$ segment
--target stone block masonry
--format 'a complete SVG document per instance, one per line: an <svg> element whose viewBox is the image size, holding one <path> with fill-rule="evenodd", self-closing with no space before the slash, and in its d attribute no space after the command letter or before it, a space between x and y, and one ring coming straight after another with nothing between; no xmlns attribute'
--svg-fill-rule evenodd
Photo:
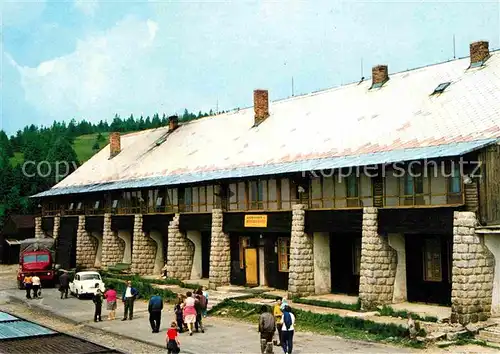
<svg viewBox="0 0 500 354"><path fill-rule="evenodd" d="M98 242L85 228L85 216L78 216L78 224L76 244L76 263L77 267L84 269L94 268L98 246Z"/></svg>
<svg viewBox="0 0 500 354"><path fill-rule="evenodd" d="M293 205L292 216L292 227L290 247L288 294L288 298L297 297L301 297L315 294L314 273L314 243L312 235L305 234L305 212L306 206L302 204Z"/></svg>
<svg viewBox="0 0 500 354"><path fill-rule="evenodd" d="M53 232L52 236L55 240L56 239L59 237L60 225L60 218L61 217L58 216L54 217Z"/></svg>
<svg viewBox="0 0 500 354"><path fill-rule="evenodd" d="M167 277L182 280L189 280L191 275L194 255L194 246L190 240L186 236L186 235L179 230L179 221L180 215L176 213L168 227L167 272Z"/></svg>
<svg viewBox="0 0 500 354"><path fill-rule="evenodd" d="M210 254L209 277L209 286L211 289L215 289L219 286L230 285L231 260L230 247L230 240L229 235L223 232L223 211L220 209L212 209L211 249Z"/></svg>
<svg viewBox="0 0 500 354"><path fill-rule="evenodd" d="M397 264L397 252L389 246L388 237L384 237L378 234L378 212L377 208L363 208L362 233L362 243L360 273L360 281L359 296L363 309L373 309L379 305L391 303L393 298L394 286Z"/></svg>
<svg viewBox="0 0 500 354"><path fill-rule="evenodd" d="M102 257L102 267L106 268L107 267L112 266L123 261L124 250L125 248L125 243L118 237L116 232L111 229L111 214L104 214L103 236Z"/></svg>
<svg viewBox="0 0 500 354"><path fill-rule="evenodd" d="M131 269L132 273L141 275L152 274L154 273L155 260L156 256L157 248L156 242L147 235L143 230L143 216L139 214L135 216L132 251L132 262Z"/></svg>
<svg viewBox="0 0 500 354"><path fill-rule="evenodd" d="M35 238L44 238L45 236L45 234L43 230L42 229L42 218L40 217L36 217L35 220Z"/></svg>
<svg viewBox="0 0 500 354"><path fill-rule="evenodd" d="M493 255L487 248L484 243L484 235L476 234L475 229L477 222L475 213L471 212L462 212L454 211L453 240L452 281L452 292L451 296L452 304L452 322L458 322L464 325L471 322L483 321L490 317L493 289L493 282L495 261Z"/></svg>

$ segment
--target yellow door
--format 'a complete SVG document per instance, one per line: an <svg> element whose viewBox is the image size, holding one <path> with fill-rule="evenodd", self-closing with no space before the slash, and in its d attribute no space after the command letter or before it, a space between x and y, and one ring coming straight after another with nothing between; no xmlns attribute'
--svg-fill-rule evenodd
<svg viewBox="0 0 500 354"><path fill-rule="evenodd" d="M257 248L245 248L245 264L246 278L246 282L248 286L258 286L258 273L257 252Z"/></svg>

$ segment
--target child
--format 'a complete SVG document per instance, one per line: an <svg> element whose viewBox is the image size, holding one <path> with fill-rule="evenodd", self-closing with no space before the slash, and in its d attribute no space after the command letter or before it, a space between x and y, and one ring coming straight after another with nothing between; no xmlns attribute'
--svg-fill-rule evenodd
<svg viewBox="0 0 500 354"><path fill-rule="evenodd" d="M171 324L171 328L167 331L167 335L166 338L168 354L175 354L180 353L180 343L178 339L177 324L174 320Z"/></svg>
<svg viewBox="0 0 500 354"><path fill-rule="evenodd" d="M181 296L179 295L178 297L178 301L174 308L174 310L176 317L177 326L179 333L183 333L184 325L183 316L183 312L182 308L183 300Z"/></svg>
<svg viewBox="0 0 500 354"><path fill-rule="evenodd" d="M208 300L209 296L207 289L204 285L202 288L202 294L205 298L205 308L203 310L203 317L207 317Z"/></svg>
<svg viewBox="0 0 500 354"><path fill-rule="evenodd" d="M92 299L95 305L94 322L101 321L102 321L101 316L103 298L103 294L99 288L98 289L99 284L96 284L97 289Z"/></svg>

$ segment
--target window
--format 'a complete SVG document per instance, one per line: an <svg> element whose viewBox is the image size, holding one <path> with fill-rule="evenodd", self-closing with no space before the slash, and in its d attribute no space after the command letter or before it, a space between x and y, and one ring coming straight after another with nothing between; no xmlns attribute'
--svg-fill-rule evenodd
<svg viewBox="0 0 500 354"><path fill-rule="evenodd" d="M424 276L424 281L433 282L442 282L442 275L441 252L441 245L439 239L425 239L424 244L423 254Z"/></svg>
<svg viewBox="0 0 500 354"><path fill-rule="evenodd" d="M36 256L34 255L25 255L23 259L23 262L26 263L32 263L36 262Z"/></svg>
<svg viewBox="0 0 500 354"><path fill-rule="evenodd" d="M451 175L449 178L448 191L450 193L461 193L461 175L460 166L456 164L451 165L453 166L452 170Z"/></svg>
<svg viewBox="0 0 500 354"><path fill-rule="evenodd" d="M245 247L246 249L249 245L249 241L250 241L249 237L240 237L239 240L239 253L240 269L244 269L245 265L245 256L244 258L245 252Z"/></svg>
<svg viewBox="0 0 500 354"><path fill-rule="evenodd" d="M94 209L99 209L100 201L96 201L94 205Z"/></svg>
<svg viewBox="0 0 500 354"><path fill-rule="evenodd" d="M82 206L82 202L79 202L77 205L77 209L76 207L77 210L81 210Z"/></svg>
<svg viewBox="0 0 500 354"><path fill-rule="evenodd" d="M250 205L250 209L262 209L263 207L263 182L265 181L251 181L250 184L250 199L251 203Z"/></svg>
<svg viewBox="0 0 500 354"><path fill-rule="evenodd" d="M356 175L354 174L350 174L346 179L347 197L350 198L356 198L359 196L358 185L358 180Z"/></svg>
<svg viewBox="0 0 500 354"><path fill-rule="evenodd" d="M282 237L278 238L278 258L279 272L288 272L289 270L290 244L290 238L289 238Z"/></svg>
<svg viewBox="0 0 500 354"><path fill-rule="evenodd" d="M68 210L72 211L74 208L74 203L70 203Z"/></svg>
<svg viewBox="0 0 500 354"><path fill-rule="evenodd" d="M361 254L361 238L356 238L354 241L353 245L352 256L353 263L352 267L353 271L353 275L360 275Z"/></svg>
<svg viewBox="0 0 500 354"><path fill-rule="evenodd" d="M47 255L37 255L36 257L36 261L39 262L49 262L49 256Z"/></svg>
<svg viewBox="0 0 500 354"><path fill-rule="evenodd" d="M100 275L98 274L82 274L80 278L80 280L84 281L85 280L101 280Z"/></svg>
<svg viewBox="0 0 500 354"><path fill-rule="evenodd" d="M450 82L446 82L438 85L433 92L433 94L443 93L442 92L450 85Z"/></svg>
<svg viewBox="0 0 500 354"><path fill-rule="evenodd" d="M414 180L412 176L408 173L406 173L404 179L404 195L407 196L411 196L413 195L414 183L413 185Z"/></svg>

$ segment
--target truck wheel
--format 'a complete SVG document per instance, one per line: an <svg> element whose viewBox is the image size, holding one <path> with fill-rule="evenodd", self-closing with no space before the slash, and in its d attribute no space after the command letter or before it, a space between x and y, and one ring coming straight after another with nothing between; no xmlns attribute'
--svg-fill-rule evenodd
<svg viewBox="0 0 500 354"><path fill-rule="evenodd" d="M19 281L18 282L18 287L20 290L24 290L24 286L23 282Z"/></svg>

